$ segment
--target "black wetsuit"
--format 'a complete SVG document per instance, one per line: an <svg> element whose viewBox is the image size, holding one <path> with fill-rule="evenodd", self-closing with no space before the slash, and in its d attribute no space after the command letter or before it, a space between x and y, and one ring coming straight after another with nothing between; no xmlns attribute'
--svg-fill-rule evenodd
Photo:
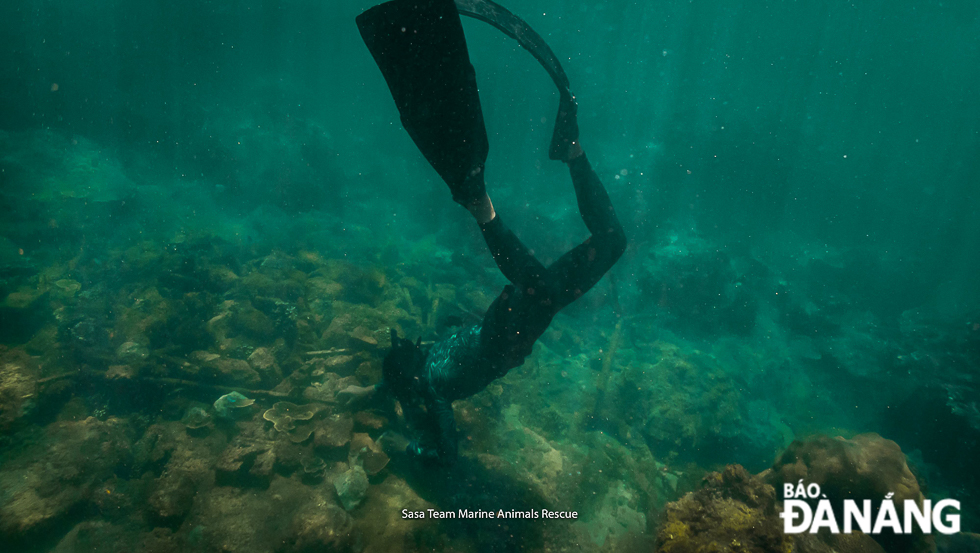
<svg viewBox="0 0 980 553"><path fill-rule="evenodd" d="M452 401L474 395L524 361L531 352L534 343L546 330L556 313L593 287L621 256L626 249L626 237L605 190L584 154L570 161L569 167L580 213L591 235L586 241L566 253L548 268L544 267L498 216L481 228L490 251L500 270L510 282L489 308L480 324L462 329L434 345L428 352L418 385L410 394L403 390L389 395L399 395L407 419L418 435L408 448L408 453L427 462L449 464L455 460L457 452L456 430L452 407ZM377 391L386 391L388 385L383 382L377 386ZM411 395L415 401L404 401L406 395Z"/></svg>

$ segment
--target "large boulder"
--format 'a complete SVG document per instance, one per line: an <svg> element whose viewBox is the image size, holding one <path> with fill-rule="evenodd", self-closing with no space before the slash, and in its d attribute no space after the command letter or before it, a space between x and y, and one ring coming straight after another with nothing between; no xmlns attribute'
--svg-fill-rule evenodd
<svg viewBox="0 0 980 553"><path fill-rule="evenodd" d="M792 551L796 553L884 553L884 549L866 534L786 534L779 516L775 489L761 476L753 476L739 465L729 465L723 471L710 473L705 477L701 488L667 505L656 539L656 552L661 553L700 553L708 551L719 553L770 553L782 551Z"/></svg>
<svg viewBox="0 0 980 553"><path fill-rule="evenodd" d="M794 441L776 461L767 477L768 482L780 489L784 483L797 483L801 480L806 484L819 484L822 494L836 506L842 505L843 500L871 500L875 505L891 493L901 520L904 520L903 501L912 500L921 504L924 498L917 481L907 465L905 457L897 443L874 433L865 433L851 438L820 436ZM918 532L907 535L897 535L886 529L874 537L889 553L900 553L930 551L934 549L933 539ZM843 512L838 512L839 521Z"/></svg>

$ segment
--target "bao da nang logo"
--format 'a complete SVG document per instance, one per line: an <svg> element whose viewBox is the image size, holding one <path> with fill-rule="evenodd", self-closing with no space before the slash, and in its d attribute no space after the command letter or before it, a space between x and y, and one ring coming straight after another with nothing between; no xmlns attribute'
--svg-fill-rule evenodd
<svg viewBox="0 0 980 553"><path fill-rule="evenodd" d="M873 535L888 531L898 534L910 534L917 531L928 534L934 530L945 535L960 532L960 501L944 498L933 505L931 500L925 499L920 503L914 500L904 500L897 506L893 499L894 493L889 493L881 501L844 499L840 508L835 512L833 502L822 493L819 485L815 483L804 484L801 479L797 484L785 483L783 511L779 515L784 521L784 531L789 534L797 534L806 532L815 533L823 529L835 534L852 532L856 530ZM817 500L815 509L811 506L812 500ZM842 521L837 519L842 512Z"/></svg>

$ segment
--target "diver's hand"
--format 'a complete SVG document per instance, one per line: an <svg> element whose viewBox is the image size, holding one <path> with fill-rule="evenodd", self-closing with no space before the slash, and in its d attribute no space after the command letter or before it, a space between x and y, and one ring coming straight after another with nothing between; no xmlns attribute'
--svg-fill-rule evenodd
<svg viewBox="0 0 980 553"><path fill-rule="evenodd" d="M387 431L381 435L376 442L388 456L400 453L404 453L410 442L407 438L396 432L391 431Z"/></svg>
<svg viewBox="0 0 980 553"><path fill-rule="evenodd" d="M337 392L335 398L337 402L340 406L349 406L357 404L371 395L375 389L373 386L365 387L351 385Z"/></svg>

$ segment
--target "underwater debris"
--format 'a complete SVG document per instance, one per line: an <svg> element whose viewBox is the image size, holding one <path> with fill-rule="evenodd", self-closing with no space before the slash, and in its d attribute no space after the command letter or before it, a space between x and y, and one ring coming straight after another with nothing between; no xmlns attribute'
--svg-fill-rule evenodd
<svg viewBox="0 0 980 553"><path fill-rule="evenodd" d="M254 404L255 400L246 397L238 392L232 392L222 396L214 402L214 408L218 418L229 420L236 420L249 412L247 408Z"/></svg>
<svg viewBox="0 0 980 553"><path fill-rule="evenodd" d="M375 475L385 468L389 461L389 457L382 449L368 434L362 433L354 433L351 439L349 454L349 465L354 466L361 465L366 473L371 476Z"/></svg>
<svg viewBox="0 0 980 553"><path fill-rule="evenodd" d="M366 472L361 466L356 465L335 478L333 484L344 508L348 511L350 511L357 507L365 498L369 484Z"/></svg>

